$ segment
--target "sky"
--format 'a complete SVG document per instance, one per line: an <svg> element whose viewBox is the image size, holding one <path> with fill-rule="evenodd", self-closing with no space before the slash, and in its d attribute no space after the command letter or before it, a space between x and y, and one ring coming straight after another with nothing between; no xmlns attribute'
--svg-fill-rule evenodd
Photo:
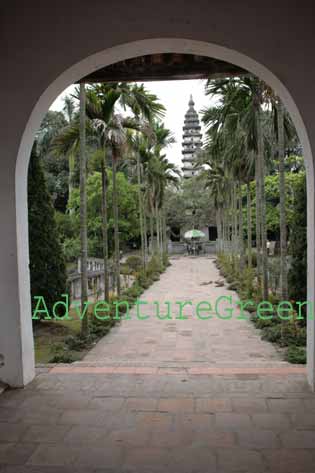
<svg viewBox="0 0 315 473"><path fill-rule="evenodd" d="M182 165L181 158L182 129L184 120L184 116L188 108L188 103L191 93L195 104L195 108L197 112L215 101L205 96L204 92L205 80L182 80L180 81L167 81L145 82L145 87L151 92L157 95L160 101L166 107L166 113L164 119L165 126L173 132L176 142L165 150L168 160L179 167ZM51 110L61 110L63 106L63 99L66 94L73 92L73 85L60 95L51 106ZM203 135L204 129L201 122Z"/></svg>

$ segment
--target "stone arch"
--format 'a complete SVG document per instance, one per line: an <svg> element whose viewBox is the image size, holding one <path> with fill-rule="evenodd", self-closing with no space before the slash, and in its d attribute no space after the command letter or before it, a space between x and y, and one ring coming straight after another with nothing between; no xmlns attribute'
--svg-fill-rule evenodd
<svg viewBox="0 0 315 473"><path fill-rule="evenodd" d="M34 140L34 136L47 110L58 95L68 86L97 69L116 62L141 55L168 52L193 54L211 57L235 64L257 75L272 87L281 98L295 123L303 148L306 167L308 192L308 300L314 300L315 290L314 261L314 171L312 153L307 131L297 104L281 80L270 70L250 57L231 49L215 44L187 39L171 38L158 38L132 42L109 48L89 56L67 69L56 79L49 86L38 99L26 124L20 144L16 163L15 180L18 270L20 321L22 335L26 340L20 340L22 357L26 357L24 370L16 366L9 366L6 371L11 370L24 375L10 376L7 371L4 380L11 384L22 385L31 380L34 375L33 351L31 338L33 333L30 327L30 306L28 238L27 185L27 172L31 149ZM314 322L308 324L308 380L314 387L315 365L314 367L315 352L314 343L315 333ZM17 380L11 383L12 379Z"/></svg>

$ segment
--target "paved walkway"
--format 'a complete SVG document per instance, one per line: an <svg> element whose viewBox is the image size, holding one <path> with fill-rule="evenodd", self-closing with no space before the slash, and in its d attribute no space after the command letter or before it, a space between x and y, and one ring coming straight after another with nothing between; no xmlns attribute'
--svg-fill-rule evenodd
<svg viewBox="0 0 315 473"><path fill-rule="evenodd" d="M139 316L149 317L145 320L139 320L135 308L130 312L131 320L125 320L97 345L85 358L86 362L118 364L173 366L204 366L208 367L225 366L251 366L277 364L281 363L280 355L270 343L261 340L258 332L248 320L237 319L240 313L235 304L238 299L237 294L223 287L216 287L216 282L222 280L212 259L205 257L182 257L172 260L172 265L160 279L144 293L141 299L144 303L139 309ZM231 308L233 312L231 320L222 320L215 313L216 300L218 312L225 316ZM160 320L157 315L166 316L168 312L168 302L172 319ZM196 313L198 303L203 303L199 305L200 317L213 317L208 320L201 320ZM180 316L180 303L186 304L182 309L182 317L187 317L186 320L175 319ZM231 298L232 306L229 299L218 300L220 297ZM159 301L159 306L154 301Z"/></svg>
<svg viewBox="0 0 315 473"><path fill-rule="evenodd" d="M276 350L270 345L261 341L252 326L244 320L219 321L214 317L210 321L198 320L191 309L188 320L158 321L153 317L141 322L134 319L125 321L97 345L83 361L70 366L42 369L35 380L26 389L8 391L0 396L0 473L167 473L253 473L313 473L315 468L315 396L308 388L303 369L282 362ZM182 258L173 261L173 265L150 290L143 295L145 300L166 299L170 301L189 300L214 300L216 296L232 294L224 288L201 284L220 278L211 260Z"/></svg>

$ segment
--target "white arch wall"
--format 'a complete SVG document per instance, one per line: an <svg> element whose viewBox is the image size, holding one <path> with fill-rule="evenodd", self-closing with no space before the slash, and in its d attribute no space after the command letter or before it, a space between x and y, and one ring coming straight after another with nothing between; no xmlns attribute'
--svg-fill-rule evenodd
<svg viewBox="0 0 315 473"><path fill-rule="evenodd" d="M33 81L26 78L26 98L21 107L19 115L9 113L9 122L0 129L0 136L2 159L0 165L0 207L2 218L0 237L0 295L1 307L0 330L0 351L4 356L4 366L0 368L0 378L13 386L21 386L30 381L34 375L33 346L30 319L30 300L29 291L26 175L29 156L34 136L46 111L59 93L70 84L92 71L111 63L134 56L157 52L177 52L207 55L237 64L257 74L273 87L282 98L293 118L298 129L306 157L309 187L308 196L308 242L309 254L308 277L309 299L314 300L314 181L311 143L315 144L315 134L308 108L309 100L305 100L305 92L310 100L314 98L314 90L306 83L302 92L300 70L292 77L285 74L292 59L292 50L280 58L276 44L258 44L257 30L251 31L252 25L242 14L243 30L232 15L228 22L223 1L214 10L217 16L225 15L226 42L234 44L234 48L241 50L253 50L251 57L262 60L260 64L248 55L207 41L192 39L206 36L214 40L225 32L217 29L208 32L210 22L214 23L213 17L208 21L204 11L195 12L192 21L184 7L175 14L184 20L169 25L170 36L184 32L181 36L191 39L180 39L172 37L129 42L118 46L102 48L102 52L87 55L86 50L92 53L96 45L109 45L113 42L106 37L99 38L97 27L89 30L89 42L84 35L76 38L76 45L65 43L65 50L57 52L49 45L52 55L45 59L45 68L36 71L41 80L34 76ZM130 29L125 33L124 24L130 26L133 20L129 17L120 19L121 28L118 32L108 22L113 38L130 36L147 37L138 24L136 36ZM314 385L314 326L309 323L308 342L308 365L310 382ZM12 71L12 95L2 88L4 102L14 110L20 104L14 76ZM161 33L166 24L162 22L163 12L158 11L154 19L145 17L153 35L155 30ZM26 64L32 53L25 48L20 55ZM13 72L16 66L16 54L13 58L8 56L8 73L14 59ZM77 61L73 67L67 67L74 57L87 59ZM144 21L145 12L143 8L137 16ZM36 41L42 41L45 36L44 29ZM84 11L78 21L84 25ZM57 72L60 67L66 71L58 76ZM312 77L312 71L308 70L307 81ZM270 62L272 67L263 67L263 63ZM276 70L281 82L270 70ZM63 35L66 25L57 33ZM95 21L101 21L95 11ZM238 6L239 15L244 6ZM17 43L14 51L20 52ZM274 57L275 53L278 58L278 63ZM77 50L80 45L83 52ZM305 127L303 120L308 122ZM256 28L259 23L256 18ZM294 16L296 30L297 23Z"/></svg>

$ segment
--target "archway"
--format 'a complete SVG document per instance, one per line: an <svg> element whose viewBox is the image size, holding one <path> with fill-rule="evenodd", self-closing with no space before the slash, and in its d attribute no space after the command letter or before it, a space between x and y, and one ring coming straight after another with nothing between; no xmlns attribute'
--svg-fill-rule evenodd
<svg viewBox="0 0 315 473"><path fill-rule="evenodd" d="M315 300L314 255L314 172L312 154L307 132L295 101L283 83L269 70L249 57L232 50L213 44L191 40L170 38L161 38L139 41L125 44L105 50L90 56L69 68L50 85L38 100L26 125L21 141L17 158L15 177L16 191L15 197L16 211L18 266L19 302L20 313L18 317L20 327L18 333L19 338L16 342L20 354L18 358L14 357L12 364L9 360L13 350L17 348L11 345L5 348L4 358L9 361L0 370L0 378L12 385L21 386L30 381L34 375L33 348L30 311L30 301L28 261L27 185L27 176L28 162L35 133L40 125L42 118L53 101L66 87L95 70L110 64L129 58L147 54L166 52L194 54L211 57L235 64L257 75L272 87L281 98L292 117L299 135L303 147L306 166L308 193L308 300ZM307 336L308 354L308 377L310 384L314 387L315 367L315 346L314 342L315 334L314 323L309 323Z"/></svg>

